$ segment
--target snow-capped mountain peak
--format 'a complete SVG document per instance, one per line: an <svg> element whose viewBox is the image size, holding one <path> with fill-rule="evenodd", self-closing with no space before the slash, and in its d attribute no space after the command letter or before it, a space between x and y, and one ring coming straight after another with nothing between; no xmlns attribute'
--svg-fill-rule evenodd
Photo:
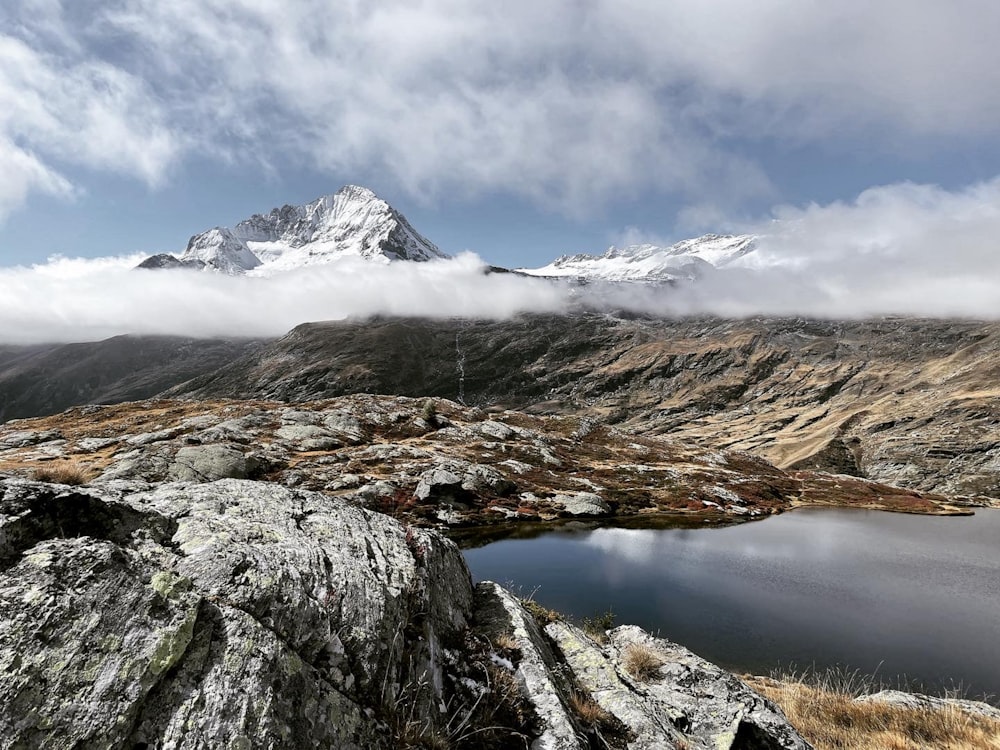
<svg viewBox="0 0 1000 750"><path fill-rule="evenodd" d="M267 275L273 272L328 263L343 257L353 256L384 263L400 260L421 261L449 257L414 229L402 215L368 188L348 184L336 192L300 206L286 205L264 214L255 214L232 228L217 227L192 237L179 260L180 264L191 268L198 267L233 274Z"/></svg>
<svg viewBox="0 0 1000 750"><path fill-rule="evenodd" d="M696 238L682 241L668 247L646 244L631 245L623 248L611 247L602 255L580 254L563 256L545 266L534 269L519 269L525 273L538 276L557 277L571 277L595 280L618 281L650 281L657 282L696 278L711 269L726 266L756 249L756 237L749 235L723 235L709 234Z"/></svg>
<svg viewBox="0 0 1000 750"><path fill-rule="evenodd" d="M243 273L261 265L261 262L235 234L227 228L217 227L190 238L186 249L181 258L181 262L198 260L223 272L231 274Z"/></svg>

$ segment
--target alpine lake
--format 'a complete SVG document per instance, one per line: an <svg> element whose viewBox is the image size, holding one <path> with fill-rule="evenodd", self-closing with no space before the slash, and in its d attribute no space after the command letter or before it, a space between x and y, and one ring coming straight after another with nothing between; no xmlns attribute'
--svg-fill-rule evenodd
<svg viewBox="0 0 1000 750"><path fill-rule="evenodd" d="M977 509L975 516L937 517L848 509L806 508L754 522L708 527L682 519L659 519L654 528L572 522L553 527L517 527L500 537L470 532L457 537L475 580L493 580L577 622L613 611L615 624L637 624L737 673L767 674L775 670L821 670L831 667L873 676L887 685L937 694L952 690L967 698L1000 697L1000 510Z"/></svg>

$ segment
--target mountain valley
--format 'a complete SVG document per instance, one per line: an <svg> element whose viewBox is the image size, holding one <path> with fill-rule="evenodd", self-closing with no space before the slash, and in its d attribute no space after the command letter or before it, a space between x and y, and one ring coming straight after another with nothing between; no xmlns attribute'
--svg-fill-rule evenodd
<svg viewBox="0 0 1000 750"><path fill-rule="evenodd" d="M638 245L564 257L538 269L473 268L475 274L570 290L574 303L558 314L516 311L492 318L375 316L303 322L279 338L204 338L123 335L91 343L0 345L0 665L0 747L34 747L70 739L79 747L323 746L353 748L696 748L707 750L807 750L811 747L775 706L747 685L778 692L782 683L738 678L664 638L599 617L577 624L488 580L475 584L459 548L564 530L654 528L715 529L814 506L948 517L1000 510L1000 323L964 319L654 316L596 304L582 292L607 285L626 299L632 290L664 295L730 268L757 268L760 237L708 235L668 246ZM183 297L185 278L213 292L301 279L377 269L433 269L448 257L370 190L350 185L304 206L287 206L193 236L184 253L153 255L128 274ZM1000 712L985 703L953 701L945 709L973 712L991 732ZM238 298L248 316L268 314ZM609 575L627 571L628 553Z"/></svg>
<svg viewBox="0 0 1000 750"><path fill-rule="evenodd" d="M787 319L720 320L716 319L661 320L591 314L571 316L528 316L509 321L372 320L306 324L221 369L169 389L165 395L201 398L264 398L295 402L362 392L450 398L472 405L500 405L534 412L586 416L643 434L664 434L710 447L747 450L786 468L808 468L851 474L922 490L952 494L1000 496L1000 448L996 383L1000 328L988 322L897 319L840 322Z"/></svg>

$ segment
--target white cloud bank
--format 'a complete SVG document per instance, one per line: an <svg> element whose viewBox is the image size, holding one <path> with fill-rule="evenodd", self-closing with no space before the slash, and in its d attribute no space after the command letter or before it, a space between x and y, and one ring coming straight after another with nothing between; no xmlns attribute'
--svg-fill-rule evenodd
<svg viewBox="0 0 1000 750"><path fill-rule="evenodd" d="M483 262L469 254L454 260L381 265L356 258L268 277L234 277L209 272L132 270L142 256L90 260L56 258L43 265L0 269L0 341L8 343L68 342L96 340L120 334L171 334L201 337L228 336L278 337L299 323L371 315L504 318L526 311L558 311L566 308L563 292L544 281L522 279L508 274L485 274Z"/></svg>
<svg viewBox="0 0 1000 750"><path fill-rule="evenodd" d="M744 268L710 275L703 283L684 287L671 299L644 300L639 307L666 314L709 313L727 316L770 314L852 318L895 314L943 317L1000 318L1000 178L951 192L935 186L904 183L865 190L855 201L775 209L773 219L743 227L746 231L760 235L760 249L745 258Z"/></svg>
<svg viewBox="0 0 1000 750"><path fill-rule="evenodd" d="M502 319L521 313L561 313L579 309L624 310L666 316L711 314L723 316L788 315L845 318L898 315L1000 319L1000 183L999 179L954 192L927 185L901 184L864 191L854 202L780 208L773 219L747 228L761 235L760 247L741 268L718 270L693 283L669 287L623 286L592 284L581 287L511 274L486 274L483 262L470 253L450 261L380 264L354 259L263 278L236 277L192 271L133 271L141 256L90 260L57 258L43 265L0 269L0 343L89 341L123 333L207 336L279 336L301 322L368 316L465 317Z"/></svg>
<svg viewBox="0 0 1000 750"><path fill-rule="evenodd" d="M0 193L0 218L34 192L69 195L70 174L79 168L115 172L156 185L181 158L236 160L275 168L299 165L340 174L378 174L415 197L455 192L502 191L581 215L610 198L630 198L650 190L676 193L692 204L725 207L772 189L762 168L729 143L774 138L799 144L846 140L852 148L903 148L912 136L989 137L1000 129L1000 47L995 42L1000 5L989 0L846 0L835 4L792 0L611 0L481 3L453 0L334 2L326 0L7 0L0 12L0 166L7 181Z"/></svg>

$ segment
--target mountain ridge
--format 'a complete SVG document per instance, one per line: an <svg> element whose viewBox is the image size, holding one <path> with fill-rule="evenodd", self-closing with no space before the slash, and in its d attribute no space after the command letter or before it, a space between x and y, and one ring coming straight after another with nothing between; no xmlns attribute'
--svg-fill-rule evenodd
<svg viewBox="0 0 1000 750"><path fill-rule="evenodd" d="M998 323L902 319L831 321L785 318L734 320L699 318L669 320L583 314L522 316L508 321L390 319L306 324L218 369L161 393L169 398L263 398L297 402L363 392L449 398L473 405L521 409L534 413L579 415L627 427L639 434L668 434L713 447L745 450L787 468L820 469L943 494L1000 496L1000 448L995 427L1000 414L996 383L1000 330Z"/></svg>
<svg viewBox="0 0 1000 750"><path fill-rule="evenodd" d="M612 245L602 256L584 253L561 256L547 265L531 269L518 269L521 273L542 277L570 277L591 281L597 280L619 282L625 281L664 282L683 280L694 280L715 269L738 263L740 259L756 250L759 238L755 235L729 235L707 234L699 237L683 240L666 247L653 244L637 244L619 248Z"/></svg>

